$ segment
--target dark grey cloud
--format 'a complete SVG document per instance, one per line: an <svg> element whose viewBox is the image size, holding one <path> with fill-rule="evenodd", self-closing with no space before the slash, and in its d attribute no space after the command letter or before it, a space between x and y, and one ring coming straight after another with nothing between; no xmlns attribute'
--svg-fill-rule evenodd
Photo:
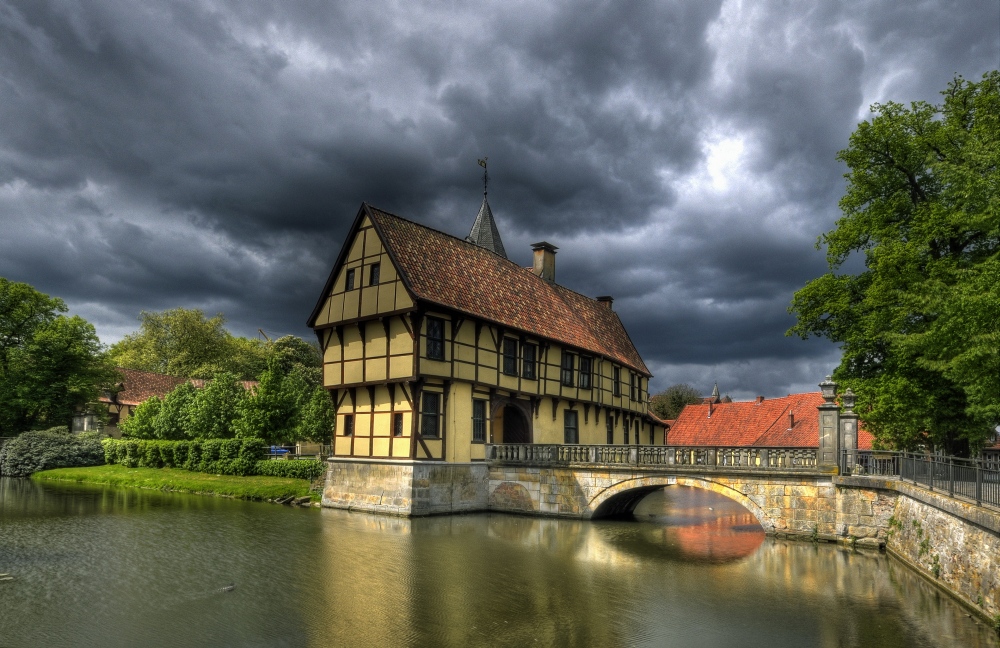
<svg viewBox="0 0 1000 648"><path fill-rule="evenodd" d="M476 157L490 156L491 201L512 259L529 264L529 243L546 238L559 246L558 280L589 295L609 294L661 386L683 380L707 391L714 381L734 395L773 395L809 389L838 362L833 344L784 338L791 294L826 267L813 243L837 219L844 170L834 157L873 101L935 100L955 72L973 78L1000 65L1000 8L994 3L815 2L801 7L784 2L703 2L401 3L389 9L363 2L258 3L181 0L156 3L0 1L0 275L34 284L92 320L108 343L133 329L138 311L184 306L225 313L236 332L308 333L303 324L361 200L462 236L470 228L481 199Z"/></svg>

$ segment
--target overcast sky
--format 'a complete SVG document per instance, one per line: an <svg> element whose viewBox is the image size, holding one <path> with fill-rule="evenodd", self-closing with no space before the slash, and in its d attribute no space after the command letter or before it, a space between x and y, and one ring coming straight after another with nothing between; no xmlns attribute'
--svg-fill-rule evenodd
<svg viewBox="0 0 1000 648"><path fill-rule="evenodd" d="M784 337L792 292L826 269L815 239L835 224L845 168L834 158L873 101L939 100L938 93L957 72L972 80L1000 66L1000 4L995 0L865 1L505 2L175 2L0 0L0 275L61 297L110 344L137 327L137 313L181 306L225 314L234 333L312 336L304 324L362 200L458 236L467 235L482 200L479 157L490 157L490 202L511 260L530 266L530 243L544 239L558 246L557 281L590 296L608 294L654 375L653 390L684 381L707 393L714 382L737 399L811 390L840 360L833 343Z"/></svg>

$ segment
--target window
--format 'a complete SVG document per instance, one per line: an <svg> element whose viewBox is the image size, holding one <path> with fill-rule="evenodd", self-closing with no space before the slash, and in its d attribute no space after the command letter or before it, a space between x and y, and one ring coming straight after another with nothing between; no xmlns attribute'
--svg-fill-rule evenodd
<svg viewBox="0 0 1000 648"><path fill-rule="evenodd" d="M630 442L630 426L626 420L623 425L624 440L624 444L628 445Z"/></svg>
<svg viewBox="0 0 1000 648"><path fill-rule="evenodd" d="M564 443L569 444L576 444L579 442L578 431L578 413L569 409L564 412Z"/></svg>
<svg viewBox="0 0 1000 648"><path fill-rule="evenodd" d="M379 285L380 275L380 263L375 263L370 266L369 271L369 286Z"/></svg>
<svg viewBox="0 0 1000 648"><path fill-rule="evenodd" d="M607 444L614 444L614 420L610 413L607 413L606 416L607 440Z"/></svg>
<svg viewBox="0 0 1000 648"><path fill-rule="evenodd" d="M422 396L421 427L421 435L429 437L439 437L440 394L425 392Z"/></svg>
<svg viewBox="0 0 1000 648"><path fill-rule="evenodd" d="M592 358L581 356L579 364L579 387L583 389L590 389L592 380Z"/></svg>
<svg viewBox="0 0 1000 648"><path fill-rule="evenodd" d="M522 375L524 379L536 380L536 368L537 346L533 344L524 344L522 347Z"/></svg>
<svg viewBox="0 0 1000 648"><path fill-rule="evenodd" d="M573 386L574 382L574 354L563 351L562 355L561 368L561 381L563 385L569 386Z"/></svg>
<svg viewBox="0 0 1000 648"><path fill-rule="evenodd" d="M630 399L633 401L637 401L637 377L635 373L630 372Z"/></svg>
<svg viewBox="0 0 1000 648"><path fill-rule="evenodd" d="M503 343L503 374L517 376L517 349L518 341L510 338L504 338Z"/></svg>
<svg viewBox="0 0 1000 648"><path fill-rule="evenodd" d="M485 442L486 434L486 400L473 399L473 419L472 442Z"/></svg>
<svg viewBox="0 0 1000 648"><path fill-rule="evenodd" d="M344 416L344 423L343 436L352 436L354 432L354 416L350 414Z"/></svg>
<svg viewBox="0 0 1000 648"><path fill-rule="evenodd" d="M654 445L655 443L655 427L651 425L650 428L649 441L649 445Z"/></svg>
<svg viewBox="0 0 1000 648"><path fill-rule="evenodd" d="M353 290L355 287L355 269L351 269L347 271L346 278L346 285L345 290Z"/></svg>
<svg viewBox="0 0 1000 648"><path fill-rule="evenodd" d="M621 396L621 372L619 367L613 367L613 396Z"/></svg>
<svg viewBox="0 0 1000 648"><path fill-rule="evenodd" d="M639 422L635 421L634 425L635 439L636 445L641 445Z"/></svg>
<svg viewBox="0 0 1000 648"><path fill-rule="evenodd" d="M426 355L429 359L438 360L444 360L444 321L435 317L427 317Z"/></svg>
<svg viewBox="0 0 1000 648"><path fill-rule="evenodd" d="M393 416L393 436L399 437L403 435L403 414L399 413L395 413Z"/></svg>

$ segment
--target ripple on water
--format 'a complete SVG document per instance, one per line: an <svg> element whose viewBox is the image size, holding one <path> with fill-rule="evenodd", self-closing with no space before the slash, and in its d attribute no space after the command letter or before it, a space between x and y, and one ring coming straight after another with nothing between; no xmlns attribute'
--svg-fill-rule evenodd
<svg viewBox="0 0 1000 648"><path fill-rule="evenodd" d="M522 646L535 645L746 647L855 646L997 647L991 633L924 581L885 556L856 554L837 547L765 539L758 525L725 501L708 504L704 492L671 491L643 502L638 522L585 522L487 514L409 520L146 491L41 486L24 480L0 482L0 572L15 573L16 581L0 583L0 645L7 646ZM237 586L231 593L218 590L231 582Z"/></svg>

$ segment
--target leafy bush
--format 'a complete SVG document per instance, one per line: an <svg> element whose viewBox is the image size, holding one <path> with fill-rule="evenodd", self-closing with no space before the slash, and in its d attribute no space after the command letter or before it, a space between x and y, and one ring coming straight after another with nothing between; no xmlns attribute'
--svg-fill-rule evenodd
<svg viewBox="0 0 1000 648"><path fill-rule="evenodd" d="M129 467L155 468L174 467L197 472L244 476L254 474L255 463L263 454L265 443L259 438L239 439L210 439L187 441L173 441L138 439L104 439L103 444L104 456L108 464L119 464Z"/></svg>
<svg viewBox="0 0 1000 648"><path fill-rule="evenodd" d="M106 454L102 448L99 435L95 432L86 432L79 434L71 434L67 428L52 428L48 430L26 432L7 442L0 450L0 474L15 477L27 476L37 471L54 468L100 465L105 463Z"/></svg>
<svg viewBox="0 0 1000 648"><path fill-rule="evenodd" d="M260 475L315 480L325 472L326 467L323 462L312 460L258 460L255 466L255 474Z"/></svg>

